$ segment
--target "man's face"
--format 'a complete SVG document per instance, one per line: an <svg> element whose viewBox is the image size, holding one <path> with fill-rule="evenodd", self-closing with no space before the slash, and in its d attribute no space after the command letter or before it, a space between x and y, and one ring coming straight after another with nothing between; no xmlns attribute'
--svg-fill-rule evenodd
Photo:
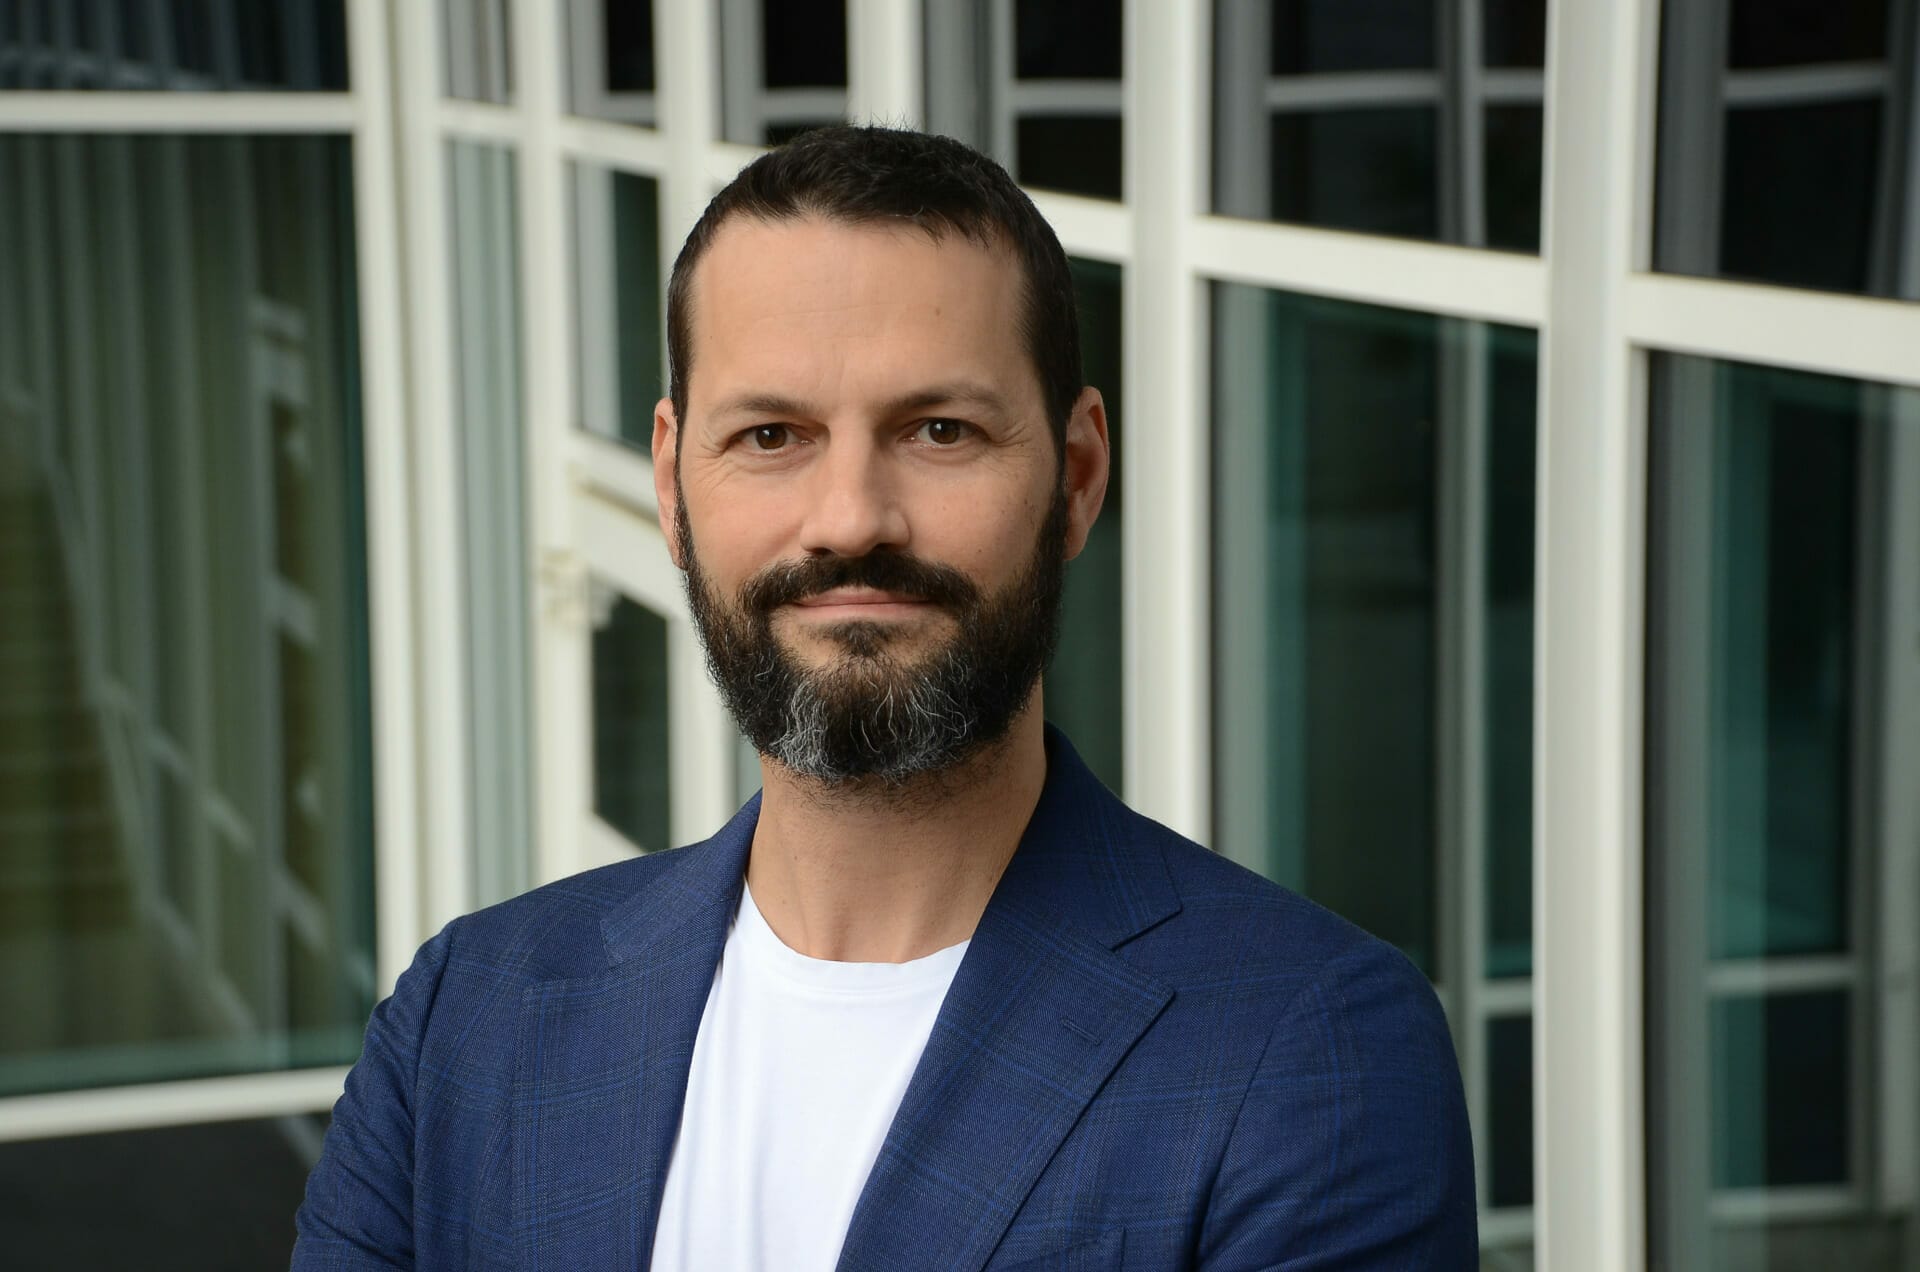
<svg viewBox="0 0 1920 1272"><path fill-rule="evenodd" d="M811 219L768 224L744 217L723 225L697 270L692 298L693 362L686 422L677 426L665 401L655 419L656 484L712 667L738 722L758 748L802 775L834 784L872 776L897 780L946 767L1001 736L1028 701L1055 640L1063 560L1079 551L1104 489L1107 439L1097 393L1077 403L1063 467L1021 334L1021 276L1011 256L952 237L936 242L915 228L858 227Z"/></svg>

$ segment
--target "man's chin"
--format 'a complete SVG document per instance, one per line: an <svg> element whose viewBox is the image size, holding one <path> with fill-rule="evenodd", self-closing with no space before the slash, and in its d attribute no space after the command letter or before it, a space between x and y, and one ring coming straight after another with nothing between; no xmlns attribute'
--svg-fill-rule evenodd
<svg viewBox="0 0 1920 1272"><path fill-rule="evenodd" d="M825 672L846 659L886 659L903 663L929 661L942 643L932 615L925 619L879 620L854 619L824 623L792 623L775 636L787 656L800 666L814 672Z"/></svg>

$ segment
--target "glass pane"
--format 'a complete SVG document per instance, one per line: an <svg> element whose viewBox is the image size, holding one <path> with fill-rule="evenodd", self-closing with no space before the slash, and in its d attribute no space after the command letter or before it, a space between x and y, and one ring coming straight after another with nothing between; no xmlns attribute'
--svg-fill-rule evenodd
<svg viewBox="0 0 1920 1272"><path fill-rule="evenodd" d="M568 108L577 114L649 127L658 125L655 85L653 6L650 0L565 0L568 43Z"/></svg>
<svg viewBox="0 0 1920 1272"><path fill-rule="evenodd" d="M752 145L777 144L813 127L845 120L847 108L847 21L845 0L722 0L717 9L721 63L722 136L727 140Z"/></svg>
<svg viewBox="0 0 1920 1272"><path fill-rule="evenodd" d="M464 510L469 697L469 757L473 803L470 832L475 865L473 906L493 903L524 890L532 880L532 731L528 617L530 610L522 422L514 155L503 148L455 141L448 148L453 294L455 401Z"/></svg>
<svg viewBox="0 0 1920 1272"><path fill-rule="evenodd" d="M440 0L443 51L443 90L448 97L504 104L513 100L512 43L508 0Z"/></svg>
<svg viewBox="0 0 1920 1272"><path fill-rule="evenodd" d="M1915 138L1916 60L1889 36L1896 29L1893 0L1860 0L1815 4L1807 0L1670 0L1663 7L1655 265L1662 270L1908 299L1920 298L1920 203L1909 171Z"/></svg>
<svg viewBox="0 0 1920 1272"><path fill-rule="evenodd" d="M1215 0L1214 209L1227 215L1528 252L1539 250L1545 0L1494 0L1481 10L1423 0Z"/></svg>
<svg viewBox="0 0 1920 1272"><path fill-rule="evenodd" d="M671 847L670 833L668 623L662 616L597 582L592 653L594 771L594 809L600 817L645 851Z"/></svg>
<svg viewBox="0 0 1920 1272"><path fill-rule="evenodd" d="M1099 0L1019 0L1011 6L986 0L927 0L924 12L928 130L956 137L997 158L1023 185L1106 199L1122 198L1122 7Z"/></svg>
<svg viewBox="0 0 1920 1272"><path fill-rule="evenodd" d="M1487 1126L1482 1130L1489 1177L1485 1187L1491 1208L1527 1207L1533 1204L1532 1019L1528 1015L1492 1019L1487 1026Z"/></svg>
<svg viewBox="0 0 1920 1272"><path fill-rule="evenodd" d="M289 1265L295 1237L293 1220L329 1119L324 1114L0 1143L0 1197L6 1198L8 1266L19 1269L272 1269Z"/></svg>
<svg viewBox="0 0 1920 1272"><path fill-rule="evenodd" d="M1665 355L1653 361L1648 564L1648 1081L1654 1248L1668 1266L1905 1268L1920 1239L1910 1204L1872 1188L1879 1162L1913 1161L1920 1148L1913 1103L1894 1096L1917 1079L1913 1047L1889 1041L1920 1036L1920 995L1905 975L1904 942L1920 921L1920 900L1906 883L1920 864L1920 822L1910 796L1920 754L1920 391L1769 368Z"/></svg>
<svg viewBox="0 0 1920 1272"><path fill-rule="evenodd" d="M344 0L252 0L226 5L213 0L173 0L172 4L80 3L58 2L0 4L0 90L345 91L348 86Z"/></svg>
<svg viewBox="0 0 1920 1272"><path fill-rule="evenodd" d="M573 168L575 297L578 306L579 426L650 452L654 407L665 392L663 287L657 181L650 177L577 163Z"/></svg>
<svg viewBox="0 0 1920 1272"><path fill-rule="evenodd" d="M1406 951L1427 973L1445 981L1467 973L1483 935L1460 930L1461 915L1440 914L1438 884L1448 852L1495 896L1489 933L1495 972L1527 971L1526 826L1530 801L1532 378L1535 342L1532 333L1232 285L1215 285L1215 596L1216 842L1225 851L1326 904Z"/></svg>
<svg viewBox="0 0 1920 1272"><path fill-rule="evenodd" d="M1122 448L1122 269L1118 265L1071 258L1078 300L1084 378L1102 392L1108 413L1112 466L1104 507L1081 554L1067 568L1059 650L1044 679L1046 716L1066 732L1089 767L1114 791L1122 789L1124 690L1121 636L1122 540L1121 464Z"/></svg>
<svg viewBox="0 0 1920 1272"><path fill-rule="evenodd" d="M352 1061L372 1002L372 825L367 635L350 153L344 138L8 136L0 139L0 171L22 178L4 274L19 284L0 299L0 325L42 330L45 342L0 394L12 402L22 462L0 465L0 673L11 687L0 709L0 832L8 862L0 887L0 1095Z"/></svg>

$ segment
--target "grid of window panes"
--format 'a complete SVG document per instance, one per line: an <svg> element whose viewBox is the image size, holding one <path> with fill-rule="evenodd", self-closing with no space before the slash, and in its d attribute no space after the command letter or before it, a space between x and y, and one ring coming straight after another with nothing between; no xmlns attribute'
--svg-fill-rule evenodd
<svg viewBox="0 0 1920 1272"><path fill-rule="evenodd" d="M1920 1268L1920 894L1920 805L1920 388L1650 350L1646 381L1645 1056L1648 1265L1663 1268ZM1533 329L1396 308L1378 277L1326 299L1274 278L1189 279L1208 290L1207 419L1128 421L1120 400L1121 289L1169 242L1074 241L1089 379L1107 393L1117 451L1155 427L1205 431L1212 834L1218 849L1324 901L1401 947L1433 977L1457 1038L1475 1129L1485 1267L1532 1266L1534 881L1533 744L1537 346ZM334 141L8 137L0 148L0 247L0 300L56 320L0 323L0 377L46 377L103 420L143 377L173 400L210 399L191 419L49 430L30 460L95 482L98 493L0 517L0 574L52 596L91 570L105 611L144 597L151 623L112 623L0 716L0 733L64 765L52 783L15 781L0 749L0 799L50 789L76 807L150 819L153 887L184 913L226 998L365 1008L370 858L320 850L366 809L364 612L301 604L302 591L353 564L350 430L334 434L285 387L303 264L286 252L171 254L166 205L120 245L45 208L131 159L134 185L215 188L233 153L258 156L244 196L206 219L231 244L286 218L345 229L350 195ZM552 565L511 468L550 429L645 449L662 372L660 289L683 171L599 136L560 144L566 244L523 264L517 204L542 179L518 94L530 82L514 0L433 0L433 50L400 49L399 74L431 57L447 101L506 107L485 146L444 125L451 234L462 514L474 739L476 885L487 900L535 878L511 771L533 761L498 740L528 714L525 623L545 621L528 558ZM1546 0L1215 0L1205 5L1206 209L1260 235L1263 223L1528 254L1541 252ZM1651 265L1667 273L1910 301L1920 296L1920 5L1913 0L1661 0L1652 41ZM1122 213L1127 5L1033 0L924 0L917 9L920 122L993 153L1035 192L1089 196ZM712 26L716 141L760 147L849 114L864 7L839 0L550 0L564 110L659 144L666 48L696 4ZM343 0L0 3L0 89L349 90ZM673 686L674 598L623 576L582 586L590 810L634 845L664 844L687 795L666 763L685 720ZM1119 504L1117 475L1104 518L1070 575L1062 663L1049 678L1047 708L1117 788L1126 736L1122 596L1140 583L1120 526L1165 510ZM206 351L92 376L79 364L119 269L141 279L96 353L141 330L277 343L245 369L271 387L238 397ZM238 507L182 505L168 484L257 407L270 526L219 535ZM568 277L567 403L521 401L523 265ZM128 688L95 724L5 729L72 688L86 658ZM113 831L46 863L84 879L89 934L115 922ZM9 978L51 964L111 979L112 959L9 923ZM0 660L47 646L85 607L0 605ZM251 564L276 593L262 626L195 617ZM282 675L265 696L145 672L184 660ZM333 151L334 187L289 198L284 156ZM253 267L264 303L224 317L209 298ZM280 833L287 878L262 870L247 833ZM67 1025L35 995L8 1033ZM199 323L166 328L167 291L192 292ZM13 442L27 397L0 398L0 457ZM77 572L63 546L70 524L93 527ZM279 951L255 938L267 913L294 935ZM352 295L326 304L321 327L353 319ZM264 790L263 818L223 791ZM327 369L321 386L346 397L351 373ZM169 1071L125 1050L132 1078ZM134 756L130 794L105 770ZM229 463L198 482L249 480Z"/></svg>

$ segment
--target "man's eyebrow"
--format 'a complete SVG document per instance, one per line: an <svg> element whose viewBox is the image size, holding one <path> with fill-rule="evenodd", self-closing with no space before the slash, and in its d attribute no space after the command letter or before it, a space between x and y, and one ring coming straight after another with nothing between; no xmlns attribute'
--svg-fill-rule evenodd
<svg viewBox="0 0 1920 1272"><path fill-rule="evenodd" d="M930 386L904 394L884 404L883 411L890 415L952 404L972 405L1003 413L1009 410L1006 401L1001 395L985 385L962 381Z"/></svg>
<svg viewBox="0 0 1920 1272"><path fill-rule="evenodd" d="M770 392L748 391L723 400L713 408L712 414L716 416L740 415L775 416L791 418L808 416L811 412L807 405L794 399Z"/></svg>
<svg viewBox="0 0 1920 1272"><path fill-rule="evenodd" d="M972 405L1003 413L1008 411L1006 399L986 385L961 381L934 385L905 393L882 404L881 413L891 415L946 405ZM713 408L711 414L716 417L744 415L804 418L813 416L813 408L801 401L773 392L747 391L723 400Z"/></svg>

